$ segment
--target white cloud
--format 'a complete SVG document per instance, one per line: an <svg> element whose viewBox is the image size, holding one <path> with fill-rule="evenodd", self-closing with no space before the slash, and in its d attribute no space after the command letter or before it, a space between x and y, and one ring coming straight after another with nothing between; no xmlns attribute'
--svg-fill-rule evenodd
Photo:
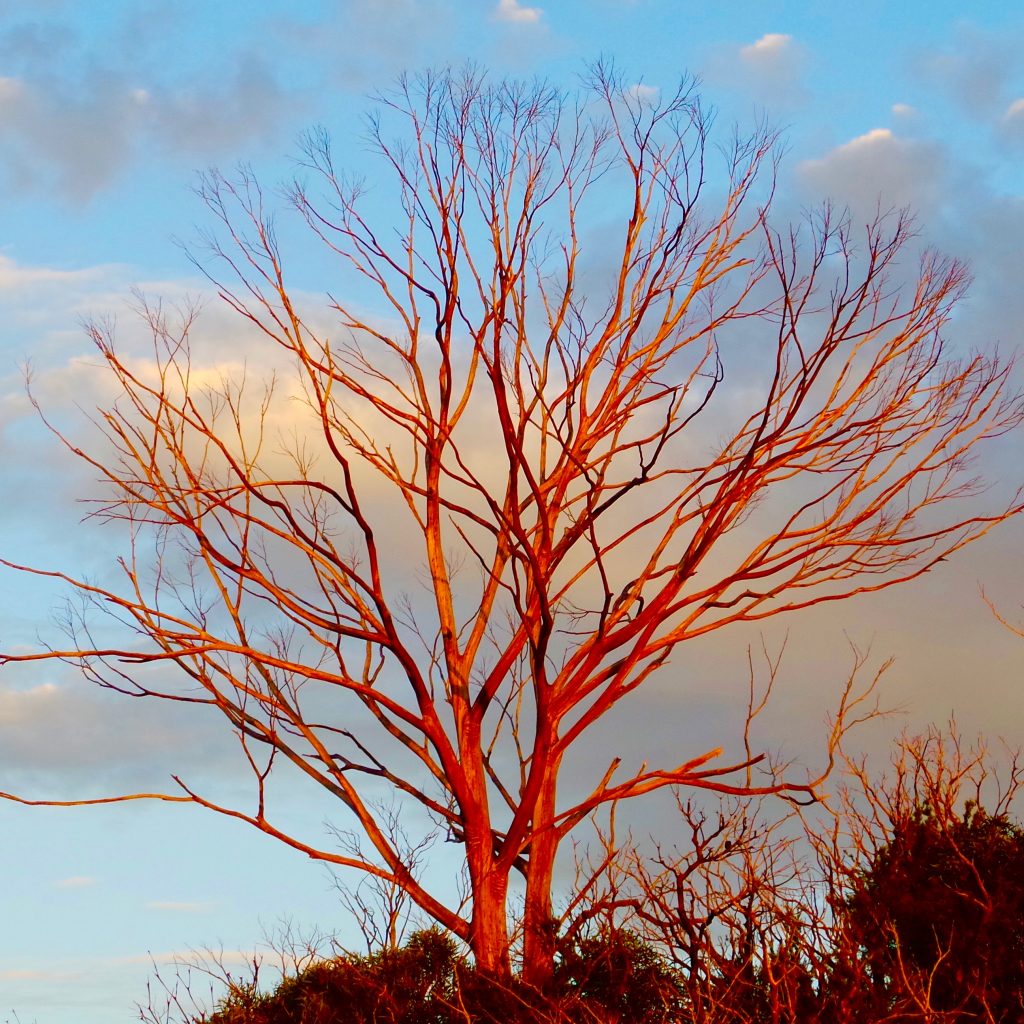
<svg viewBox="0 0 1024 1024"><path fill-rule="evenodd" d="M740 57L749 62L762 62L767 60L774 61L781 55L792 51L793 39L789 34L777 33L767 33L755 42L740 48Z"/></svg>
<svg viewBox="0 0 1024 1024"><path fill-rule="evenodd" d="M892 105L891 111L894 116L901 117L911 117L916 116L917 112L916 108L907 103L897 102Z"/></svg>
<svg viewBox="0 0 1024 1024"><path fill-rule="evenodd" d="M947 163L944 149L935 143L901 138L888 128L874 128L836 147L822 157L804 161L797 169L802 182L820 197L827 197L849 206L857 218L871 220L878 209L907 207L927 215L941 203Z"/></svg>
<svg viewBox="0 0 1024 1024"><path fill-rule="evenodd" d="M518 0L500 0L494 12L497 19L502 21L518 23L537 23L541 18L543 13L541 8L535 7L522 6Z"/></svg>
<svg viewBox="0 0 1024 1024"><path fill-rule="evenodd" d="M55 881L53 884L55 888L64 889L77 889L90 887L96 884L96 879L91 876L71 876Z"/></svg>
<svg viewBox="0 0 1024 1024"><path fill-rule="evenodd" d="M753 95L758 103L763 105L790 104L801 100L806 93L801 81L805 55L803 49L790 34L774 32L763 35L751 43L718 51L704 70L704 76L711 84L727 88L738 88Z"/></svg>
<svg viewBox="0 0 1024 1024"><path fill-rule="evenodd" d="M887 128L875 128L837 147L834 153L849 153L858 152L868 148L887 144L895 138L892 131Z"/></svg>
<svg viewBox="0 0 1024 1024"><path fill-rule="evenodd" d="M642 105L652 105L656 103L660 95L660 88L641 83L637 83L627 87L624 91L627 96Z"/></svg>
<svg viewBox="0 0 1024 1024"><path fill-rule="evenodd" d="M1004 121L1009 121L1024 117L1024 98L1017 98L1010 103L1003 116Z"/></svg>

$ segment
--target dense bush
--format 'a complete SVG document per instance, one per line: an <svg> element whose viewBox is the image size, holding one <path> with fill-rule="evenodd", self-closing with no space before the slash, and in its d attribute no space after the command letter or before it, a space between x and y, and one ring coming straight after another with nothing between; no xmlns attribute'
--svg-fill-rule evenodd
<svg viewBox="0 0 1024 1024"><path fill-rule="evenodd" d="M925 994L931 1012L959 1014L965 1020L1018 1022L1024 1019L1024 830L1003 816L991 816L975 804L968 804L962 816L938 815L931 806L920 806L897 825L888 841L861 874L842 911L848 949L858 958L859 972L838 964L837 974L857 977L861 998L872 988L875 1012L912 1020Z"/></svg>
<svg viewBox="0 0 1024 1024"><path fill-rule="evenodd" d="M435 930L416 933L404 948L383 951L368 957L349 955L317 962L299 974L285 979L272 994L260 994L247 989L235 989L209 1019L208 1024L393 1024L447 1024L456 988L456 967L462 962L452 939Z"/></svg>
<svg viewBox="0 0 1024 1024"><path fill-rule="evenodd" d="M539 993L517 982L499 985L475 971L450 938L433 929L415 933L404 947L366 956L349 955L317 962L299 974L284 980L273 993L261 994L248 987L237 987L203 1024L467 1024L569 1024L660 1024L681 1019L681 993L669 968L655 950L627 932L585 939L563 949L550 992Z"/></svg>
<svg viewBox="0 0 1024 1024"><path fill-rule="evenodd" d="M627 1022L631 1024L654 1024L677 1019L684 1009L680 980L656 949L629 931L619 931L584 938L561 949L554 976L554 989L557 997L563 1000L576 996L584 1006L599 1007L603 1012L602 1020Z"/></svg>

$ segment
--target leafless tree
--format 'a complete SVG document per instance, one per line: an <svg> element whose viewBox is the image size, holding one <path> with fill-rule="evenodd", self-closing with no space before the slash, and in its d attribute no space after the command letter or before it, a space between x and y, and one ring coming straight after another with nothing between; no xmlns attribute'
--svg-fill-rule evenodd
<svg viewBox="0 0 1024 1024"><path fill-rule="evenodd" d="M942 1021L974 1019L995 1023L1019 1019L1022 1008L1019 943L1006 935L1008 930L1019 932L1016 916L1021 890L1019 868L1024 852L1024 835L1017 824L1024 773L1019 752L1009 747L966 743L953 722L947 732L933 727L918 736L903 736L896 744L888 772L871 771L864 759L846 758L843 770L846 780L837 795L829 825L820 817L805 832L816 852L816 870L831 909L827 939L833 1006L849 1005L849 1020Z"/></svg>
<svg viewBox="0 0 1024 1024"><path fill-rule="evenodd" d="M201 373L190 356L188 317L179 325L151 308L152 360L144 366L119 352L106 325L90 329L120 394L98 417L104 440L92 450L65 438L109 488L95 512L128 528L121 587L18 566L68 583L123 623L122 640L82 623L69 647L4 655L4 662L70 660L92 680L127 693L190 702L225 716L254 772L254 806L223 806L176 777L180 792L120 796L189 801L241 819L311 856L364 871L404 890L420 910L470 945L479 967L499 978L510 974L509 882L515 871L525 880L523 977L540 984L553 968L553 873L560 844L595 810L670 786L732 794L813 793L817 780L750 776L754 756L726 760L718 746L688 751L668 767L609 765L581 797L558 793L565 756L685 643L710 632L913 580L1020 508L1019 498L995 509L972 502L980 487L968 468L978 442L1019 425L1022 412L1002 362L983 354L949 356L941 333L968 279L961 264L928 252L908 271L908 217L881 217L861 234L828 208L783 232L770 219L776 140L761 128L724 146L721 174L711 166L710 118L690 82L654 100L600 66L576 97L543 83L496 82L473 70L402 79L368 124L380 171L372 192L338 173L326 138L313 134L291 200L329 256L347 293L318 306L290 284L266 197L251 174L206 177L201 192L218 223L210 272L225 303L292 361L301 402L288 405L296 440L285 453L271 426L276 393ZM385 793L426 813L462 851L472 894L462 913L413 874L378 813ZM366 854L340 852L279 827L265 796L276 763L285 761L347 810L366 840ZM376 195L390 184L391 213L374 215Z"/></svg>

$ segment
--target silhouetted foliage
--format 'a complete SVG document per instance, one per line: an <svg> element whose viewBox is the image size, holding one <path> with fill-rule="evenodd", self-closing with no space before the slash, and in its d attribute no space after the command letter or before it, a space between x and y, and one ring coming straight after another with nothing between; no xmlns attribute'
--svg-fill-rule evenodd
<svg viewBox="0 0 1024 1024"><path fill-rule="evenodd" d="M607 1012L604 1020L629 1022L633 1024L659 1024L664 1021L677 1019L684 1009L681 981L658 950L629 931L615 931L584 938L561 950L553 981L556 994L564 998L575 993L584 1003L595 1004Z"/></svg>
<svg viewBox="0 0 1024 1024"><path fill-rule="evenodd" d="M937 814L929 805L921 806L896 826L891 838L865 870L844 909L844 923L854 941L849 946L862 960L864 971L838 970L836 976L856 977L863 996L866 980L874 991L873 1009L910 1020L922 993L927 992L931 1011L960 1013L964 1020L1020 1021L1024 1015L1024 830L1004 816L990 816L978 804L969 803L960 818Z"/></svg>
<svg viewBox="0 0 1024 1024"><path fill-rule="evenodd" d="M891 823L873 853L853 852L844 881L837 874L815 898L812 885L804 890L807 900L824 897L834 912L825 949L815 943L815 916L810 912L779 942L736 931L726 946L702 951L706 987L697 1001L682 971L658 945L625 928L604 927L597 933L560 939L555 970L544 992L515 977L503 981L479 972L451 937L436 929L416 932L404 947L322 960L283 981L273 993L260 993L255 985L236 984L214 1013L195 1024L673 1024L909 1024L913 1021L1011 1023L1024 1019L1024 830L1004 813L990 814L974 801L960 814L924 802Z"/></svg>
<svg viewBox="0 0 1024 1024"><path fill-rule="evenodd" d="M550 924L556 952L553 972L543 985L529 984L522 970L504 979L477 968L469 950L440 929L416 933L404 947L389 946L371 955L296 960L295 973L270 994L259 992L258 972L241 984L224 971L229 993L213 1015L149 1012L148 1024L353 1024L969 1024L1018 1024L1024 1020L1024 828L1010 815L1024 787L1024 764L1020 758L992 760L986 749L931 730L897 745L890 774L870 777L863 763L850 761L832 806L770 818L748 800L707 816L692 802L680 801L680 824L690 843L645 854L618 846L608 836L599 863L584 883L593 901L576 900L567 925Z"/></svg>
<svg viewBox="0 0 1024 1024"><path fill-rule="evenodd" d="M821 996L808 965L801 957L800 947L783 947L767 955L756 956L738 951L735 961L719 968L708 987L708 991L694 1020L706 1024L811 1024L819 1020Z"/></svg>
<svg viewBox="0 0 1024 1024"><path fill-rule="evenodd" d="M370 956L350 955L319 961L295 976L286 978L272 994L258 993L253 986L236 986L204 1024L468 1024L555 1024L572 1021L581 1024L664 1024L685 1019L682 993L677 980L661 954L628 931L588 938L561 950L558 967L548 992L542 993L517 979L503 983L476 971L451 938L433 929L415 933L403 948L383 950Z"/></svg>
<svg viewBox="0 0 1024 1024"><path fill-rule="evenodd" d="M691 801L679 801L681 844L644 850L616 847L613 836L603 837L600 881L585 873L589 901L577 901L576 912L585 920L601 919L609 930L632 926L677 973L682 1017L651 1018L703 1024L949 1024L972 1021L1000 1024L1024 1021L1024 830L1011 815L1024 788L1024 761L1010 749L994 759L983 744L970 747L932 728L920 737L904 737L895 748L891 771L872 777L863 762L845 759L846 778L829 806L777 817L747 799L710 813ZM615 988L615 966L609 959L603 984Z"/></svg>
<svg viewBox="0 0 1024 1024"><path fill-rule="evenodd" d="M315 963L297 976L286 978L273 994L259 994L243 988L232 993L209 1019L208 1024L334 1024L343 1020L347 1024L444 1024L453 1019L449 1011L456 988L456 970L462 959L453 940L435 929L414 934L404 948L383 950L371 956L345 956Z"/></svg>

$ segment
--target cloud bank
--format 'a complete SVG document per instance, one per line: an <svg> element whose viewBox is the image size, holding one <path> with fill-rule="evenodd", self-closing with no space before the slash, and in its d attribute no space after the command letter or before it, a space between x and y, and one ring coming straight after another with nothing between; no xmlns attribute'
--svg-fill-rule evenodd
<svg viewBox="0 0 1024 1024"><path fill-rule="evenodd" d="M179 162L184 170L194 163L234 157L274 139L304 105L300 89L285 82L274 62L244 45L226 53L216 67L189 69L182 55L188 52L187 19L174 19L163 13L168 44L155 60L152 37L143 46L129 19L114 26L108 46L100 50L69 21L15 21L0 29L0 135L5 139L0 155L0 178L15 193L54 193L70 204L85 204L116 182L126 179L134 166L153 160Z"/></svg>

